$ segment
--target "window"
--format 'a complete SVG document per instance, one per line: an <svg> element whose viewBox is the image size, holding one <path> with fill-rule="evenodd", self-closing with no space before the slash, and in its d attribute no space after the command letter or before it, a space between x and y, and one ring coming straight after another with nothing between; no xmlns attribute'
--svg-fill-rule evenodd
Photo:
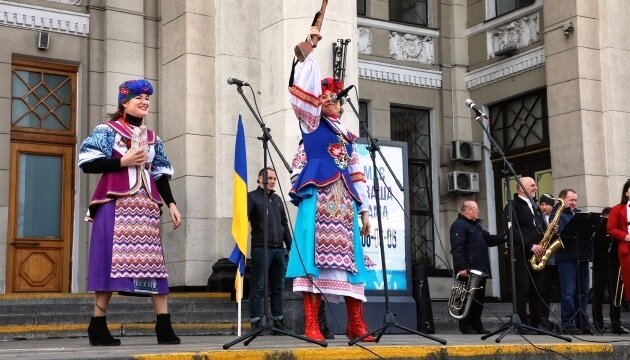
<svg viewBox="0 0 630 360"><path fill-rule="evenodd" d="M430 120L429 111L401 106L390 106L391 128L391 140L406 142L408 147L408 162L409 194L411 223L412 255L414 264L434 265L434 241L431 190L431 147Z"/></svg>
<svg viewBox="0 0 630 360"><path fill-rule="evenodd" d="M365 16L367 15L366 10L366 0L357 0L357 15L361 16Z"/></svg>
<svg viewBox="0 0 630 360"><path fill-rule="evenodd" d="M390 21L394 21L399 22L417 25L426 26L428 22L427 0L389 0L389 11Z"/></svg>
<svg viewBox="0 0 630 360"><path fill-rule="evenodd" d="M76 67L50 63L42 63L28 60L16 59L13 64L11 78L11 128L13 132L35 132L53 135L67 135L75 137L75 121Z"/></svg>
<svg viewBox="0 0 630 360"><path fill-rule="evenodd" d="M365 125L369 130L369 124L368 107L368 103L369 102L360 100L359 103L359 109L360 120L364 120L365 121ZM360 123L360 127L359 136L362 138L367 138L367 135L364 129Z"/></svg>
<svg viewBox="0 0 630 360"><path fill-rule="evenodd" d="M536 1L534 0L496 0L496 16L500 16L515 10L531 5Z"/></svg>
<svg viewBox="0 0 630 360"><path fill-rule="evenodd" d="M505 153L520 153L550 146L549 145L549 139L547 117L546 94L546 90L541 90L536 92L505 101L490 107L491 129L492 134Z"/></svg>

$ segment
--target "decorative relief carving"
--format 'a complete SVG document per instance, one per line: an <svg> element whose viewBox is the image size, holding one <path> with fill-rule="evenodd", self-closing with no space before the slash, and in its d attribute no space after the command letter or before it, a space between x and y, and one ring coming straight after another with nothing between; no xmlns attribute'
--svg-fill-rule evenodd
<svg viewBox="0 0 630 360"><path fill-rule="evenodd" d="M371 29L366 27L358 27L358 54L370 55L372 54L372 50L371 46L372 42L372 36Z"/></svg>
<svg viewBox="0 0 630 360"><path fill-rule="evenodd" d="M539 13L534 13L515 20L493 30L492 33L492 50L490 56L491 58L495 56L495 52L506 49L518 49L532 44L538 41L540 37L539 24Z"/></svg>
<svg viewBox="0 0 630 360"><path fill-rule="evenodd" d="M80 6L81 4L81 0L46 0L49 1L63 4Z"/></svg>
<svg viewBox="0 0 630 360"><path fill-rule="evenodd" d="M390 32L390 40L389 47L390 57L398 60L418 62L425 64L434 64L434 43L432 38L428 36L421 36L410 34L401 35L396 32Z"/></svg>

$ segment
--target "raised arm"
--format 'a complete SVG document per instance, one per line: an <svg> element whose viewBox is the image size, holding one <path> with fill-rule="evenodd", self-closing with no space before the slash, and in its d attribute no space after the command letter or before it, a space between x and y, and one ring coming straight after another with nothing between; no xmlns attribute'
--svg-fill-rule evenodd
<svg viewBox="0 0 630 360"><path fill-rule="evenodd" d="M314 132L319 125L321 110L320 104L321 88L321 77L318 60L312 52L303 62L299 62L294 65L293 80L289 88L290 96L290 101L296 116L299 121L302 131L306 133Z"/></svg>

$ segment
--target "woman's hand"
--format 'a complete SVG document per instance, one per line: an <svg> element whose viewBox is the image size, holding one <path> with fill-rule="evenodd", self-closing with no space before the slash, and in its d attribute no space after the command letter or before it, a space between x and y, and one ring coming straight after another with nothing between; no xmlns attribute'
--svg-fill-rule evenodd
<svg viewBox="0 0 630 360"><path fill-rule="evenodd" d="M309 33L307 37L310 41L312 46L316 47L318 42L322 39L322 37L319 30L316 26L312 26L309 31Z"/></svg>
<svg viewBox="0 0 630 360"><path fill-rule="evenodd" d="M624 241L629 242L630 242L630 234L627 234L624 239Z"/></svg>
<svg viewBox="0 0 630 360"><path fill-rule="evenodd" d="M143 166L147 159L147 154L145 149L138 149L134 150L130 150L125 153L121 159L121 167L139 166Z"/></svg>
<svg viewBox="0 0 630 360"><path fill-rule="evenodd" d="M362 213L361 211L361 221L362 225L360 233L362 235L368 235L370 231L370 227L369 214L367 211L363 211Z"/></svg>
<svg viewBox="0 0 630 360"><path fill-rule="evenodd" d="M175 203L170 203L169 206L169 213L171 220L173 223L173 229L176 230L181 224L181 216L179 212Z"/></svg>

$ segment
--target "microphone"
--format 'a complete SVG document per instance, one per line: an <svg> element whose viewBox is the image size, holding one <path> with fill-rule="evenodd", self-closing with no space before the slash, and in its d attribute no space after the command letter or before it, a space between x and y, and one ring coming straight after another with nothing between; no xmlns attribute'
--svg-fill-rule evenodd
<svg viewBox="0 0 630 360"><path fill-rule="evenodd" d="M233 77L228 77L227 79L227 83L230 85L236 85L240 87L243 86L248 86L250 85L246 82Z"/></svg>
<svg viewBox="0 0 630 360"><path fill-rule="evenodd" d="M337 94L333 94L333 101L337 102L338 101L343 98L346 97L350 90L355 87L354 85L350 85Z"/></svg>
<svg viewBox="0 0 630 360"><path fill-rule="evenodd" d="M489 119L489 117L478 108L474 102L470 99L466 99L465 102L466 106L467 106L473 110L477 115L486 119Z"/></svg>

